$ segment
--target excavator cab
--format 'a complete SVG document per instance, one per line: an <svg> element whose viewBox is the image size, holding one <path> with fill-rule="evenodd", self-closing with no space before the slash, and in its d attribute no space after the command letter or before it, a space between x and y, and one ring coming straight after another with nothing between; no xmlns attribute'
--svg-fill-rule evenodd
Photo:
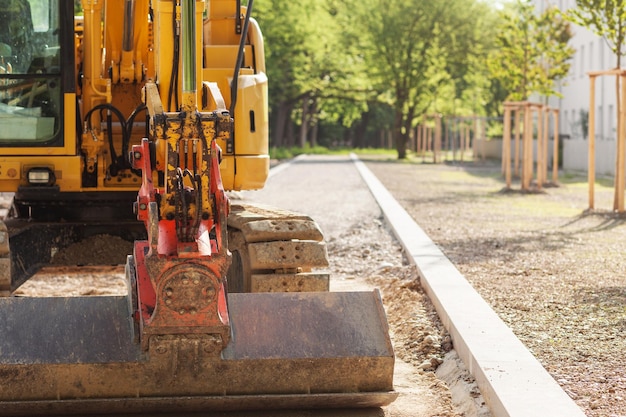
<svg viewBox="0 0 626 417"><path fill-rule="evenodd" d="M202 411L206 415L259 410L380 407L394 400L393 381L394 356L379 292L328 292L328 276L314 269L327 263L322 235L312 218L271 208L231 204L226 191L262 188L268 173L267 83L261 31L252 17L252 0L245 7L237 0L83 0L83 16L74 17L72 2L53 0L0 0L0 12L26 18L29 1L33 32L28 53L15 56L22 32L1 39L0 51L12 54L0 76L0 191L15 194L10 214L0 225L0 415ZM17 290L68 245L100 234L115 235L133 243L124 255L125 294L112 296L18 296Z"/></svg>

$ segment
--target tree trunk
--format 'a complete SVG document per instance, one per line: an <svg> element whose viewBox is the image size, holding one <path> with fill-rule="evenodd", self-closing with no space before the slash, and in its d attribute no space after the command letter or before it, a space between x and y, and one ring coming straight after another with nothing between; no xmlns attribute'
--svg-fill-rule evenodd
<svg viewBox="0 0 626 417"><path fill-rule="evenodd" d="M273 136L272 134L274 140L272 145L280 147L283 146L287 146L285 135L286 133L287 124L290 120L289 116L291 112L291 105L285 102L283 102L278 106L277 111L274 112L274 123Z"/></svg>
<svg viewBox="0 0 626 417"><path fill-rule="evenodd" d="M400 109L396 109L394 120L394 125L392 131L392 137L395 142L396 149L398 154L398 159L406 159L407 155L406 142L406 137L402 134L403 120L403 114Z"/></svg>
<svg viewBox="0 0 626 417"><path fill-rule="evenodd" d="M310 130L309 135L309 140L311 147L316 147L317 145L318 125L317 123L314 123Z"/></svg>
<svg viewBox="0 0 626 417"><path fill-rule="evenodd" d="M364 148L365 142L365 134L370 120L371 112L367 111L362 113L361 117L354 130L354 142L351 146L358 148Z"/></svg>
<svg viewBox="0 0 626 417"><path fill-rule="evenodd" d="M308 131L309 109L309 96L308 94L303 97L302 102L302 108L301 121L299 135L298 145L300 148L304 148L306 144L306 140Z"/></svg>
<svg viewBox="0 0 626 417"><path fill-rule="evenodd" d="M317 99L313 98L310 106L309 113L309 127L310 125L309 134L309 140L311 147L317 146L318 125L317 114Z"/></svg>
<svg viewBox="0 0 626 417"><path fill-rule="evenodd" d="M286 123L285 134L285 146L290 147L296 146L295 145L295 125L293 121L292 121L290 117L287 117Z"/></svg>
<svg viewBox="0 0 626 417"><path fill-rule="evenodd" d="M415 112L415 107L410 105L407 115L403 117L403 126L400 133L400 137L404 145L405 153L406 158L406 151L409 146L410 142L410 134L413 120Z"/></svg>
<svg viewBox="0 0 626 417"><path fill-rule="evenodd" d="M333 145L337 144L337 145L341 146L354 147L354 132L350 129L345 129L343 133L342 139L342 143L337 143L333 140Z"/></svg>

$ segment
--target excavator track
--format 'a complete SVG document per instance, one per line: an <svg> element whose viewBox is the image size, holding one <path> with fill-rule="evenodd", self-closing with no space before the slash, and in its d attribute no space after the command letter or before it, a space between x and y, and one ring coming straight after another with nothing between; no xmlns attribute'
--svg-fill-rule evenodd
<svg viewBox="0 0 626 417"><path fill-rule="evenodd" d="M232 263L228 276L229 292L294 292L329 291L329 274L322 269L328 267L328 258L322 232L316 222L306 215L266 206L239 204L232 204L228 222L228 235L229 249L233 255Z"/></svg>

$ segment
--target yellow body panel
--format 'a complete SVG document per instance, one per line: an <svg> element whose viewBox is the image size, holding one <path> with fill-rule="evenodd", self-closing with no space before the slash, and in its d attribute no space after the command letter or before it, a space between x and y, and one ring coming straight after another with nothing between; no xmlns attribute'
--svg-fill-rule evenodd
<svg viewBox="0 0 626 417"><path fill-rule="evenodd" d="M223 181L228 183L228 189L233 190L246 190L261 189L264 185L269 173L269 155L260 155L258 156L249 156L225 157L220 166ZM234 163L236 163L237 176L231 174L234 170Z"/></svg>
<svg viewBox="0 0 626 417"><path fill-rule="evenodd" d="M235 113L242 116L235 118L235 137L236 139L235 150L236 155L268 155L268 119L266 109L268 104L267 99L267 79L266 75L261 73L252 75L241 75L239 78L239 93Z"/></svg>
<svg viewBox="0 0 626 417"><path fill-rule="evenodd" d="M81 158L78 156L45 156L0 157L0 192L11 192L16 190L18 186L23 186L27 184L26 179L26 174L29 168L38 167L47 167L53 170L56 178L56 183L63 191L72 192L82 191L81 186Z"/></svg>

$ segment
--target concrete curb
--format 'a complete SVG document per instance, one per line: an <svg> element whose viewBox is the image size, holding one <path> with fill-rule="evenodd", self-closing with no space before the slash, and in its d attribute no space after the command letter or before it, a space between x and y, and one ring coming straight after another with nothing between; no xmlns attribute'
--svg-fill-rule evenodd
<svg viewBox="0 0 626 417"><path fill-rule="evenodd" d="M455 349L476 381L494 417L524 417L539 416L562 417L585 417L584 413L564 391L538 361L473 288L443 253L416 223L358 157L352 154L351 158L384 214L386 220L403 247L408 260L416 265L422 285L435 307L444 325L451 335Z"/></svg>

